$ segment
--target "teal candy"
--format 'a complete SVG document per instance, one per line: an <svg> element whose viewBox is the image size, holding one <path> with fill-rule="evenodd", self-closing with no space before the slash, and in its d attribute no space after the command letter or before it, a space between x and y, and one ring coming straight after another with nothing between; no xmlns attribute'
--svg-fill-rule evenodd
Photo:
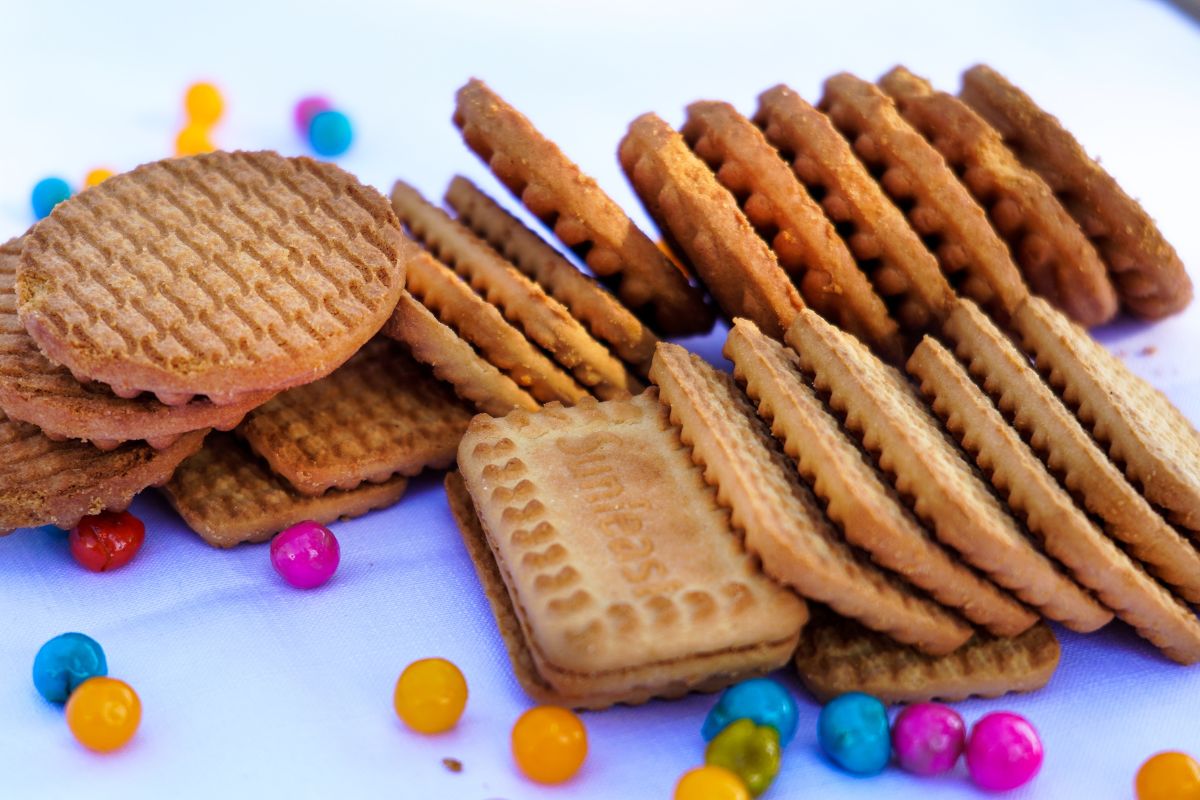
<svg viewBox="0 0 1200 800"><path fill-rule="evenodd" d="M38 692L47 700L54 703L64 703L76 687L91 677L107 675L107 665L104 651L97 642L84 634L71 632L63 634L47 641L38 651L33 664L33 682Z"/></svg>
<svg viewBox="0 0 1200 800"><path fill-rule="evenodd" d="M323 156L335 156L340 155L348 149L353 139L353 133L351 123L346 115L336 110L326 110L314 115L309 126L309 138L314 151Z"/></svg>
<svg viewBox="0 0 1200 800"><path fill-rule="evenodd" d="M862 693L852 692L840 696L829 702L821 711L818 722L818 738L821 749L836 763L847 771L861 775L874 775L883 770L890 758L891 744L886 708L880 700Z"/></svg>
<svg viewBox="0 0 1200 800"><path fill-rule="evenodd" d="M48 216L56 205L71 196L71 190L69 184L63 179L56 177L47 177L38 182L34 187L31 194L31 204L36 219L40 220Z"/></svg>
<svg viewBox="0 0 1200 800"><path fill-rule="evenodd" d="M796 703L790 691L776 681L766 678L757 678L737 684L727 689L706 717L701 732L705 741L710 741L737 719L749 719L759 726L769 726L775 728L779 736L781 746L785 746L794 738L798 723L798 712Z"/></svg>

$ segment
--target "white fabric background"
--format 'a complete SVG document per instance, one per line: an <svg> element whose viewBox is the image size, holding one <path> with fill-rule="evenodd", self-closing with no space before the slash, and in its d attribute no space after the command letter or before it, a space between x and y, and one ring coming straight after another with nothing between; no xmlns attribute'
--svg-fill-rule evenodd
<svg viewBox="0 0 1200 800"><path fill-rule="evenodd" d="M615 163L615 143L634 115L652 108L676 124L692 98L723 98L749 112L759 90L784 80L815 101L822 78L844 68L873 79L898 61L954 90L960 70L982 59L1001 69L1064 119L1157 219L1186 262L1200 263L1194 192L1200 181L1195 149L1200 122L1200 28L1167 6L1152 2L720 3L582 2L436 4L294 2L273 7L229 0L189 4L184 12L153 2L52 3L5 1L0 69L0 237L18 234L29 224L28 191L37 178L57 172L77 184L93 165L124 169L167 154L179 123L182 88L209 76L225 89L229 113L216 138L223 147L303 152L289 118L294 100L313 90L325 90L354 117L359 139L342 164L384 190L400 175L436 198L456 170L497 188L449 124L453 90L472 74L483 77L531 117L642 222L644 218ZM265 546L220 553L204 546L152 492L134 504L150 532L135 564L110 576L85 573L70 559L61 532L21 531L0 543L0 797L354 797L549 798L668 797L678 774L703 761L699 728L711 696L585 715L593 750L583 772L566 788L542 789L521 780L508 760L509 725L526 706L446 508L438 476L418 480L400 506L334 527L343 547L343 568L329 586L306 594L283 587L270 569ZM1166 747L1200 752L1200 670L1171 666L1121 625L1087 639L1064 634L1062 665L1047 689L1033 695L959 705L969 721L994 708L1016 709L1040 727L1048 751L1042 775L1013 798L1127 798L1141 760ZM41 642L68 629L90 633L106 647L112 674L128 680L143 697L145 723L131 747L113 757L94 757L73 743L59 710L37 697L28 675ZM824 763L815 747L816 704L803 697L800 731L770 797L976 797L963 772L944 780L918 780L893 769L878 779L852 779ZM1104 339L1200 422L1199 309L1155 326L1117 325L1101 334ZM390 707L393 681L411 659L448 656L465 671L472 695L462 724L448 735L426 739L403 730ZM718 360L721 332L691 345ZM448 755L463 760L465 772L453 776L439 762Z"/></svg>

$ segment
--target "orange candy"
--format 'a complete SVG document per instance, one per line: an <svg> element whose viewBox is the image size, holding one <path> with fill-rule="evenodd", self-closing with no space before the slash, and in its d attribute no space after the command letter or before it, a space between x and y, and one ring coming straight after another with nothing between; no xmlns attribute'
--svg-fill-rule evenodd
<svg viewBox="0 0 1200 800"><path fill-rule="evenodd" d="M98 185L109 178L113 176L113 172L105 168L96 168L87 173L84 183L86 187L92 187Z"/></svg>
<svg viewBox="0 0 1200 800"><path fill-rule="evenodd" d="M190 125L206 128L212 127L221 117L223 110L223 102L221 94L215 85L205 82L201 82L190 85L185 96L185 108Z"/></svg>
<svg viewBox="0 0 1200 800"><path fill-rule="evenodd" d="M713 765L707 765L690 770L683 775L677 784L673 796L673 800L750 800L751 795L739 776L724 767Z"/></svg>
<svg viewBox="0 0 1200 800"><path fill-rule="evenodd" d="M1182 752L1165 752L1154 755L1140 767L1135 780L1136 797L1140 800L1200 800L1200 766L1195 759Z"/></svg>
<svg viewBox="0 0 1200 800"><path fill-rule="evenodd" d="M194 125L189 125L180 131L176 139L175 150L175 156L187 156L210 152L215 148L209 137L209 133L207 128Z"/></svg>
<svg viewBox="0 0 1200 800"><path fill-rule="evenodd" d="M454 727L462 715L468 696L467 684L461 672L453 663L441 658L428 658L413 662L404 670L397 682L394 695L394 705L397 713L409 728L420 733L429 734L441 733Z"/></svg>
<svg viewBox="0 0 1200 800"><path fill-rule="evenodd" d="M527 711L516 721L511 734L512 752L518 767L528 778L543 784L555 784L564 782L576 774L586 758L588 747L586 729L578 716L566 709L550 706L540 706Z"/></svg>
<svg viewBox="0 0 1200 800"><path fill-rule="evenodd" d="M138 729L141 718L141 704L137 695L129 685L120 680L108 677L93 677L80 684L69 697L65 711L67 723L72 733L79 742L93 751L105 753L119 749L129 742Z"/></svg>

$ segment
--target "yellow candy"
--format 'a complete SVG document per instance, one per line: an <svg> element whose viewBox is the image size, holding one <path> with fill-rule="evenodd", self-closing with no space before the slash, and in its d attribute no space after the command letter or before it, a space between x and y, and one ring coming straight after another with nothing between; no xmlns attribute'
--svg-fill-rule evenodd
<svg viewBox="0 0 1200 800"><path fill-rule="evenodd" d="M122 681L107 677L92 677L78 686L68 699L65 710L67 723L72 733L81 744L96 752L110 752L121 748L134 736L140 723L142 710L140 700L132 688Z"/></svg>
<svg viewBox="0 0 1200 800"><path fill-rule="evenodd" d="M468 694L467 685L461 671L452 663L442 658L428 658L413 662L404 670L395 687L394 704L397 713L409 728L421 733L432 734L445 732L456 725L464 710Z"/></svg>
<svg viewBox="0 0 1200 800"><path fill-rule="evenodd" d="M709 765L693 769L683 775L676 786L673 800L750 800L750 793L740 778L734 773L720 766Z"/></svg>
<svg viewBox="0 0 1200 800"><path fill-rule="evenodd" d="M87 173L84 183L86 187L92 187L98 185L109 178L113 176L113 172L105 168L96 168Z"/></svg>
<svg viewBox="0 0 1200 800"><path fill-rule="evenodd" d="M210 83L200 82L189 87L185 97L185 107L190 125L205 127L211 127L220 119L223 109L223 102L222 97L217 87Z"/></svg>
<svg viewBox="0 0 1200 800"><path fill-rule="evenodd" d="M175 156L189 156L213 151L215 148L209 137L209 133L207 128L194 125L189 125L181 130L176 138L175 149Z"/></svg>

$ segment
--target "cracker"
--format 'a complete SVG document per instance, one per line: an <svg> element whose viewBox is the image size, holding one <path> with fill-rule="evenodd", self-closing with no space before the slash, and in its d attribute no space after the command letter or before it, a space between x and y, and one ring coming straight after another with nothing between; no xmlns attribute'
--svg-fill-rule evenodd
<svg viewBox="0 0 1200 800"><path fill-rule="evenodd" d="M565 306L595 337L608 345L616 355L633 366L643 376L648 369L658 338L647 326L598 283L578 269L539 236L464 177L458 175L450 182L444 200L456 213L459 221L503 255L511 264L540 285L547 293Z"/></svg>
<svg viewBox="0 0 1200 800"><path fill-rule="evenodd" d="M988 66L978 65L964 73L960 98L996 128L1020 161L1043 177L1104 258L1124 307L1138 316L1155 320L1186 308L1192 297L1192 284L1179 257L1138 202L1125 193L1096 160L1091 159L1071 133L1055 117L1042 109L1026 94Z"/></svg>
<svg viewBox="0 0 1200 800"><path fill-rule="evenodd" d="M652 389L635 398L598 403L590 398L570 409L551 405L538 413L515 412L502 419L475 417L459 449L459 467L487 541L489 555L503 581L534 671L564 705L592 707L717 688L751 674L760 674L788 662L807 614L803 602L762 574L730 528L729 518L695 466Z"/></svg>
<svg viewBox="0 0 1200 800"><path fill-rule="evenodd" d="M1031 288L1089 328L1111 320L1119 308L1116 293L1098 253L1040 176L1023 166L1004 144L998 132L960 100L944 92L935 92L929 83L899 65L880 79L879 86L891 96L903 117L934 146L980 205L986 210L996 232L1003 238Z"/></svg>
<svg viewBox="0 0 1200 800"><path fill-rule="evenodd" d="M107 510L124 510L141 489L166 481L180 462L200 448L207 431L187 432L167 447L158 450L143 443L125 443L106 453L79 441L53 442L34 426L13 420L0 411L0 534L16 529L52 524L62 528L71 528L84 516Z"/></svg>
<svg viewBox="0 0 1200 800"><path fill-rule="evenodd" d="M412 357L403 344L378 336L335 372L320 381L286 391L252 413L239 431L254 452L267 461L272 471L287 480L300 494L319 495L331 488L350 490L364 482L382 482L395 475L413 476L427 468L444 468L453 464L459 442L474 412Z"/></svg>
<svg viewBox="0 0 1200 800"><path fill-rule="evenodd" d="M789 332L786 340L800 355L801 366L819 392L829 392L828 405L844 417L846 429L855 434L901 495L911 498L912 507L942 543L958 551L967 562L1046 616L1080 632L1090 632L1106 624L1113 616L1036 548L942 428L902 374L879 361L856 340L806 310Z"/></svg>
<svg viewBox="0 0 1200 800"><path fill-rule="evenodd" d="M1200 533L1200 436L1188 419L1158 390L1131 372L1119 359L1042 299L1033 297L1019 309L1012 322L1022 338L1024 350L1035 358L1038 368L1079 419L1150 502L1162 507L1173 522Z"/></svg>
<svg viewBox="0 0 1200 800"><path fill-rule="evenodd" d="M735 376L802 475L825 505L825 514L838 525L848 542L866 552L880 566L895 572L939 602L999 636L1016 636L1038 621L1035 614L946 551L911 512L858 446L847 436L802 375L796 353L761 333L750 321L738 319L730 332L723 353L733 362Z"/></svg>
<svg viewBox="0 0 1200 800"><path fill-rule="evenodd" d="M794 468L730 376L720 372L677 345L660 343L650 374L681 433L682 441L692 447L692 459L705 470L705 479L717 489L718 501L731 509L733 526L745 533L746 548L760 558L765 572L810 598L829 605L843 615L860 620L865 625L931 654L947 654L961 645L972 635L971 627L894 576L881 570L844 542Z"/></svg>
<svg viewBox="0 0 1200 800"><path fill-rule="evenodd" d="M891 199L904 210L911 224L938 258L944 272L959 290L991 310L1007 317L1029 292L1006 247L989 224L985 214L934 148L901 117L891 100L872 84L844 72L827 79L821 108L845 137Z"/></svg>
<svg viewBox="0 0 1200 800"><path fill-rule="evenodd" d="M723 311L730 317L739 316L750 318L771 335L781 337L804 302L770 250L753 229L728 190L721 186L706 165L689 150L683 138L659 117L647 113L632 122L618 149L621 165L648 212L671 241L672 250L685 254Z"/></svg>
<svg viewBox="0 0 1200 800"><path fill-rule="evenodd" d="M1080 510L1005 420L950 352L928 336L915 350L906 367L920 381L921 389L936 412L1017 515L1021 515L1028 530L1038 537L1046 553L1063 563L1078 583L1089 589L1121 619L1179 663L1190 664L1200 660L1200 620L1111 541Z"/></svg>
<svg viewBox="0 0 1200 800"><path fill-rule="evenodd" d="M1106 533L1119 542L1152 573L1191 603L1200 603L1200 552L1161 517L1126 479L1070 411L1030 366L1029 361L995 325L969 300L960 300L944 326L945 335L954 342L956 355L969 369L973 377L1058 479L1093 516L1103 522Z"/></svg>
<svg viewBox="0 0 1200 800"><path fill-rule="evenodd" d="M583 258L592 272L611 285L622 301L663 335L684 335L708 332L714 321L713 313L701 294L633 223L620 207L552 142L545 138L527 119L480 81L473 78L457 92L454 122L460 128L465 142L487 164L499 180L572 251Z"/></svg>
<svg viewBox="0 0 1200 800"><path fill-rule="evenodd" d="M813 198L818 201L901 326L912 333L935 328L954 293L934 258L900 212L891 202L828 119L787 86L779 85L761 94L754 122L762 129L767 140L776 147Z"/></svg>
<svg viewBox="0 0 1200 800"><path fill-rule="evenodd" d="M1016 638L1001 638L979 633L956 652L936 658L897 643L848 620L829 614L815 615L803 633L795 661L801 683L822 703L846 692L857 691L869 694L889 704L914 703L936 700L951 702L974 697L997 697L1012 692L1030 692L1047 685L1060 659L1060 646L1050 627L1041 621Z"/></svg>
<svg viewBox="0 0 1200 800"><path fill-rule="evenodd" d="M488 245L440 209L429 203L410 185L397 180L391 195L393 208L404 225L433 255L449 266L485 299L497 307L508 321L545 350L561 365L570 370L576 379L602 399L640 392L645 387L560 304L514 267Z"/></svg>
<svg viewBox="0 0 1200 800"><path fill-rule="evenodd" d="M226 548L242 543L267 541L280 531L302 521L311 520L321 524L363 515L369 511L392 505L400 499L407 487L407 477L397 476L380 483L368 483L349 491L332 489L319 496L301 495L283 479L276 475L231 432L211 435L198 453L185 460L162 490L163 494L191 529L211 546Z"/></svg>
<svg viewBox="0 0 1200 800"><path fill-rule="evenodd" d="M146 164L64 201L26 236L17 277L18 309L22 323L47 357L80 377L105 382L122 398L150 390L168 405L183 404L199 393L219 404L244 401L242 394L285 389L323 377L355 353L387 320L404 285L400 227L385 198L334 165L267 152L243 153L214 152Z"/></svg>

